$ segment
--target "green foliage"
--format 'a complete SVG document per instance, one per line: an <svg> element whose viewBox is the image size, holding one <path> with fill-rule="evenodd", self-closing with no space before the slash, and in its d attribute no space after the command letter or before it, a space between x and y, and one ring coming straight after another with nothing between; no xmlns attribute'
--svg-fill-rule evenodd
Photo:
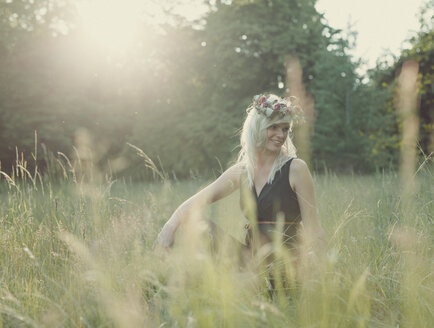
<svg viewBox="0 0 434 328"><path fill-rule="evenodd" d="M432 87L434 78L434 68L433 64L434 52L432 17L425 18L424 15L432 10L433 6L433 1L427 1L420 13L420 31L409 40L411 47L402 51L401 55L395 59L392 65L383 63L379 61L375 70L369 71L372 82L372 94L378 93L384 95L381 102L383 109L381 111L385 117L391 118L384 121L386 128L385 132L389 135L388 139L394 142L387 142L390 146L396 149L399 147L399 127L400 123L397 118L393 119L391 114L395 112L395 105L393 97L396 95L396 79L400 74L403 63L409 60L415 60L418 64L418 92L419 103L420 135L418 141L422 152L429 155L434 149L434 122L433 91ZM386 140L381 135L378 139Z"/></svg>
<svg viewBox="0 0 434 328"><path fill-rule="evenodd" d="M393 67L377 68L371 75L371 84L361 83L362 78L355 73L359 64L349 56L355 34L346 37L326 24L323 16L315 10L315 1L216 1L202 21L190 22L174 17L174 23L149 26L143 23L139 42L123 57L106 49L96 49L79 42L82 32L72 1L15 1L4 3L0 12L2 37L0 41L0 155L3 169L11 166L15 159L15 147L28 154L34 147L34 132L51 151L72 154L78 130L85 129L91 134L103 167L108 160L124 156L131 165L123 174L142 178L151 176L153 172L144 172L142 161L126 143L131 143L144 151L170 175L185 177L195 173L211 174L235 159L238 149L238 133L253 95L265 91L281 95L294 94L286 84L287 74L285 64L288 56L297 56L304 72L302 78L307 93L314 98L316 119L312 137L313 160L317 167L325 166L338 170L370 171L396 164L399 141L399 131L392 98L394 80L400 65L406 58L418 59L421 75L420 81L422 149L428 153L432 128L432 63L432 31L425 27L412 41L413 45Z"/></svg>

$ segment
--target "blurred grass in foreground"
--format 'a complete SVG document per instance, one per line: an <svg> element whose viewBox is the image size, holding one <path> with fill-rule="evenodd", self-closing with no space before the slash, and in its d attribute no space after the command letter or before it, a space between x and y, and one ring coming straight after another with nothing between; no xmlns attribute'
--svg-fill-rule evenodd
<svg viewBox="0 0 434 328"><path fill-rule="evenodd" d="M426 161L416 175L411 219L403 213L398 173L383 173L367 176L325 174L314 177L319 217L330 241L326 261L315 264L314 259L303 258L304 270L298 278L287 250L276 247L275 277L286 276L283 280L276 279L276 291L272 299L266 287L264 265L240 267L234 255L238 251L232 247L223 247L220 254L211 257L204 220L193 218L177 235L177 245L169 254L157 254L151 251L152 243L163 224L180 203L204 185L206 181L173 182L166 180L150 184L135 184L113 180L94 170L90 159L82 158L77 166L61 154L57 159L52 158L47 175L27 171L23 158L18 158L13 174L2 173L0 199L0 327L141 327L398 327L429 327L434 321L434 281L433 249L434 177L431 160ZM208 212L197 216L212 218L235 238L242 240L244 221L238 207L238 192L231 197L212 206Z"/></svg>

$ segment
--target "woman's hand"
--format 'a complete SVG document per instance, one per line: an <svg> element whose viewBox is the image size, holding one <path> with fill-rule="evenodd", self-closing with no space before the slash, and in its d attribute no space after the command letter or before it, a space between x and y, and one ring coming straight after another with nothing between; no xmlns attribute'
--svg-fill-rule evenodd
<svg viewBox="0 0 434 328"><path fill-rule="evenodd" d="M174 241L176 229L177 228L173 226L169 220L163 227L163 228L157 237L152 248L154 250L158 245L161 246L166 249L172 247Z"/></svg>

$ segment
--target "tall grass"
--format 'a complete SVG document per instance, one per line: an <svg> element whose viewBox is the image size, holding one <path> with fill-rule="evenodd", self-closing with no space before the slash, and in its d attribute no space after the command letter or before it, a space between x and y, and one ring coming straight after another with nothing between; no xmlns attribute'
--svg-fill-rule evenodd
<svg viewBox="0 0 434 328"><path fill-rule="evenodd" d="M326 174L314 177L319 217L330 241L324 262L307 255L295 266L290 253L275 243L273 266L269 270L258 253L249 264L241 265L237 256L240 251L236 241L228 242L216 255L212 253L205 222L210 219L220 224L227 233L242 241L244 220L238 206L238 195L234 195L211 207L207 213L196 213L178 233L176 246L169 252L151 252L152 243L163 224L180 203L207 182L198 180L184 182L164 180L153 183L134 183L117 180L95 170L90 158L70 160L62 154L47 159L48 171L43 177L36 169L30 173L23 157L17 151L17 161L11 173L2 172L0 183L0 327L368 327L430 327L434 321L433 241L434 181L432 161L428 160L417 173L411 212L401 206L401 195L398 175L393 172L384 172L368 176ZM267 286L268 270L276 277L275 290L271 293Z"/></svg>

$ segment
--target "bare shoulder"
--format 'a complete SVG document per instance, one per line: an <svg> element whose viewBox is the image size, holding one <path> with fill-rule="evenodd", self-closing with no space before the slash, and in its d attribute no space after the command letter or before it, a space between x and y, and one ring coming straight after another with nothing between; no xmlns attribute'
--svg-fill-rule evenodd
<svg viewBox="0 0 434 328"><path fill-rule="evenodd" d="M225 172L224 172L212 183L204 189L201 193L203 193L208 203L212 203L220 199L225 197L230 194L235 190L239 188L240 184L240 178L243 171L243 166L239 164L236 164L228 168Z"/></svg>
<svg viewBox="0 0 434 328"><path fill-rule="evenodd" d="M216 181L218 184L221 183L225 183L229 182L229 183L234 186L238 188L240 179L245 170L243 164L241 163L236 163L228 168L226 171L224 171Z"/></svg>
<svg viewBox="0 0 434 328"><path fill-rule="evenodd" d="M304 160L297 158L296 158L292 161L291 166L291 170L289 171L297 174L297 175L309 173L310 175L310 172L308 166Z"/></svg>
<svg viewBox="0 0 434 328"><path fill-rule="evenodd" d="M242 173L245 171L245 167L243 163L237 163L229 167L226 171L226 172L228 171L241 174Z"/></svg>
<svg viewBox="0 0 434 328"><path fill-rule="evenodd" d="M304 160L297 158L296 158L292 161L289 176L289 180L290 184L293 189L297 189L297 185L298 186L307 182L310 182L312 179L308 166Z"/></svg>
<svg viewBox="0 0 434 328"><path fill-rule="evenodd" d="M223 172L222 176L226 176L232 179L237 179L245 172L245 168L243 164L241 163L236 163L228 168L225 172Z"/></svg>

